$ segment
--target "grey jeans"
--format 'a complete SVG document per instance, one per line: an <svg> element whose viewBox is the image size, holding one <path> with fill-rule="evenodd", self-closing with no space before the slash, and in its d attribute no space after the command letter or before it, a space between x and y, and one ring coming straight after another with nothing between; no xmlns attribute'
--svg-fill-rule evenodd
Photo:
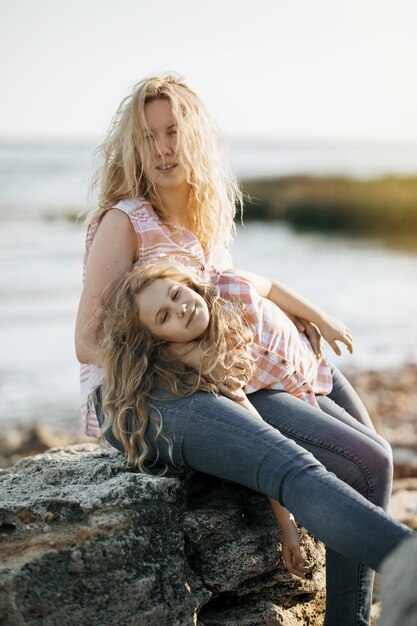
<svg viewBox="0 0 417 626"><path fill-rule="evenodd" d="M320 410L285 392L262 390L248 396L262 417L263 421L225 397L199 392L188 398L167 397L166 392L156 390L150 414L157 424L162 419L164 437L155 441L155 424L150 425L145 437L155 459L157 455L166 462L223 478L246 486L281 502L306 529L326 545L326 626L368 626L372 593L373 570L378 569L386 555L405 538L412 534L411 530L389 517L385 511L390 496L392 479L392 459L390 447L375 431L364 406L351 386L338 370L333 368L333 392L327 397L318 397ZM105 435L115 448L122 449L110 432Z"/></svg>

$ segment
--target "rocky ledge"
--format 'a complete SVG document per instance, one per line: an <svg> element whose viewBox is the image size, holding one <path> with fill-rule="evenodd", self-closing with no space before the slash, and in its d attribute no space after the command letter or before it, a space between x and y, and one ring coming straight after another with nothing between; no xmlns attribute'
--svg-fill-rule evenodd
<svg viewBox="0 0 417 626"><path fill-rule="evenodd" d="M324 604L324 547L302 530L302 538L306 556L313 565L311 580L302 580L288 574L280 558L280 536L266 498L238 485L196 473L170 470L165 476L150 476L127 470L122 454L102 449L93 443L53 449L21 460L12 468L0 470L0 623L5 626L37 625L54 626L64 623L68 626L263 626L306 624L314 626L322 623Z"/></svg>

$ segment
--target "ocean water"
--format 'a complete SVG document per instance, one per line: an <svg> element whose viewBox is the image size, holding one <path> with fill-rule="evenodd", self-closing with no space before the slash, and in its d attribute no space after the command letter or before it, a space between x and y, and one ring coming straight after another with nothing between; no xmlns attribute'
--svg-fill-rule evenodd
<svg viewBox="0 0 417 626"><path fill-rule="evenodd" d="M95 146L91 143L0 143L0 218L13 214L15 218L42 215L52 216L77 211L86 206L92 167L92 157ZM230 143L230 152L233 165L238 177L245 178L298 174L332 175L339 174L363 178L370 178L388 174L417 175L417 144L366 144L362 145L348 144L343 145L333 144L269 143L236 141Z"/></svg>
<svg viewBox="0 0 417 626"><path fill-rule="evenodd" d="M391 174L396 175L417 175L417 144L411 143L407 144L383 143L344 144L332 143L313 143L305 144L298 142L277 143L247 142L231 142L231 156L234 167L239 176L246 178L299 174L326 175L344 175L362 179L372 178Z"/></svg>
<svg viewBox="0 0 417 626"><path fill-rule="evenodd" d="M4 428L41 420L55 430L75 429L79 422L78 397L78 368L73 346L74 321L81 288L82 260L85 230L82 220L77 223L58 218L68 212L77 212L84 207L90 172L91 146L13 146L1 145L0 152L0 420ZM250 223L247 227L239 227L233 250L235 266L273 276L297 290L330 313L344 320L352 329L355 340L354 356L344 354L334 359L343 369L366 368L381 369L417 362L417 255L385 249L371 242L340 237L325 237L318 234L300 234L281 224Z"/></svg>

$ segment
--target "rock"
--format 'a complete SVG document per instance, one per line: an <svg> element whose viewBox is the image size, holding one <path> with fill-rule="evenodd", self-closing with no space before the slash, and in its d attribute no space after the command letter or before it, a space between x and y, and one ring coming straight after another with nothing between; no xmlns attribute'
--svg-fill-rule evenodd
<svg viewBox="0 0 417 626"><path fill-rule="evenodd" d="M398 546L384 561L381 572L381 615L377 626L415 626L417 622L417 596L416 591L417 569L417 537L411 537Z"/></svg>
<svg viewBox="0 0 417 626"><path fill-rule="evenodd" d="M302 539L307 558L314 566L311 580L301 580L287 573L280 558L280 535L266 498L248 489L198 473L169 470L165 476L145 475L127 469L122 455L113 450L105 450L91 443L55 449L20 461L14 467L0 471L0 623L4 626L56 626L64 622L68 626L242 626L307 624L314 626L322 623L324 607L324 547L302 530Z"/></svg>

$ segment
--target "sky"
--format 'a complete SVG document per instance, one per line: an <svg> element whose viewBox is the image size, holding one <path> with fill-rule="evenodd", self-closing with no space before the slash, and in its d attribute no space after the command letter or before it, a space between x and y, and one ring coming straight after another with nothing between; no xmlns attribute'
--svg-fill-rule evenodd
<svg viewBox="0 0 417 626"><path fill-rule="evenodd" d="M174 71L180 74L201 97L223 133L230 138L294 140L417 142L417 0L146 0L0 0L0 139L94 139L103 136L119 103L142 77L165 71Z"/></svg>

